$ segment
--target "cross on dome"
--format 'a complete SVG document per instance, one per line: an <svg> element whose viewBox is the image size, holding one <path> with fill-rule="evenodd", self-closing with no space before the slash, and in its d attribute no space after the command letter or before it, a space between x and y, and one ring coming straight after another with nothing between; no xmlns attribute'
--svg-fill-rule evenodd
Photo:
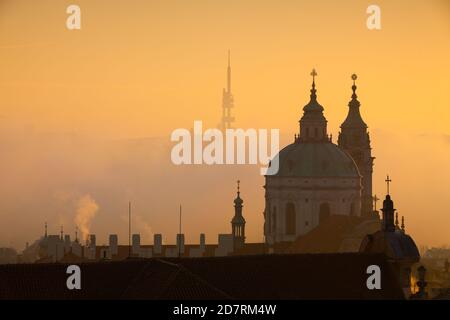
<svg viewBox="0 0 450 320"><path fill-rule="evenodd" d="M387 193L389 196L390 192L390 182L392 182L392 181L389 176L390 175L387 175L387 179L385 181L387 184Z"/></svg>

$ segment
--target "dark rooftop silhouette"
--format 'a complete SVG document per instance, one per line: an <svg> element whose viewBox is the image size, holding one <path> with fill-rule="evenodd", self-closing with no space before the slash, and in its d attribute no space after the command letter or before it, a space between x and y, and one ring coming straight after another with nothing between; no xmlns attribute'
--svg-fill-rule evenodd
<svg viewBox="0 0 450 320"><path fill-rule="evenodd" d="M67 264L56 263L50 264L21 264L0 266L0 299L403 299L404 297L395 272L383 254L372 254L350 253L344 254L264 255L231 257L151 259L131 259L120 261L81 263L81 290L67 290L66 285L67 276L66 272ZM373 263L381 267L382 290L368 290L366 286L367 274L367 267Z"/></svg>

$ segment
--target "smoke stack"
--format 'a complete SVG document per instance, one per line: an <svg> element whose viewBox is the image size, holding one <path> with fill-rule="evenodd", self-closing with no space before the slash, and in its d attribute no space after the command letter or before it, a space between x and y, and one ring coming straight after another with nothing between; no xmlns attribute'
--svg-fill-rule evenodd
<svg viewBox="0 0 450 320"><path fill-rule="evenodd" d="M154 234L154 240L153 253L156 254L161 254L162 252L162 235L160 234Z"/></svg>
<svg viewBox="0 0 450 320"><path fill-rule="evenodd" d="M177 248L177 252L178 250L179 256L180 256L184 254L184 234L177 234L176 242Z"/></svg>
<svg viewBox="0 0 450 320"><path fill-rule="evenodd" d="M139 255L140 249L140 234L133 234L132 239L132 253L135 255Z"/></svg>
<svg viewBox="0 0 450 320"><path fill-rule="evenodd" d="M111 234L109 237L109 244L111 255L117 255L118 253L118 236L115 234Z"/></svg>
<svg viewBox="0 0 450 320"><path fill-rule="evenodd" d="M200 248L201 250L205 250L205 234L203 233L201 234L200 235Z"/></svg>

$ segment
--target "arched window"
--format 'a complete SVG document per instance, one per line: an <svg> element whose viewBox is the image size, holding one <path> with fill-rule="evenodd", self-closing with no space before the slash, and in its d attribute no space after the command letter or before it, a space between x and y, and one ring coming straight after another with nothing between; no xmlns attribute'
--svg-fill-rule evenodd
<svg viewBox="0 0 450 320"><path fill-rule="evenodd" d="M295 207L293 203L289 203L286 205L285 222L285 233L288 235L295 235L296 233L296 218Z"/></svg>
<svg viewBox="0 0 450 320"><path fill-rule="evenodd" d="M319 223L321 223L329 217L331 213L330 212L330 207L328 203L323 203L320 205L319 218Z"/></svg>

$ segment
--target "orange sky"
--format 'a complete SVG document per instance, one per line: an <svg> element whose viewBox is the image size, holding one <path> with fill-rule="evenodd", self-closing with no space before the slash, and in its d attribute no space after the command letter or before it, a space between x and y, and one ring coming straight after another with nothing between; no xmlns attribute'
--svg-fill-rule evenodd
<svg viewBox="0 0 450 320"><path fill-rule="evenodd" d="M237 175L243 180L243 192L247 189L245 210L250 241L262 240L263 179L257 175L259 168L240 168L233 174L219 172L220 168L181 169L170 167L167 148L171 131L181 127L190 128L194 120L203 120L205 125L216 126L220 116L221 90L225 84L226 52L231 48L237 127L280 128L283 135L290 137L296 132L302 106L307 103L311 79L309 73L313 66L318 70L317 86L319 102L324 106L330 132L337 138L338 127L345 117L351 93L350 74L358 73L358 92L364 118L370 129L375 156L374 191L380 195L384 193L383 177L389 172L393 179L393 196L400 213L406 216L407 228L419 244L439 245L450 243L450 204L447 188L450 183L450 87L450 6L448 1L376 1L382 11L382 31L369 31L366 27L368 1L336 1L264 0L190 1L87 0L74 2L81 7L82 30L66 30L66 7L74 1L53 1L0 0L0 172L4 181L0 189L0 244L21 247L41 234L43 221L47 220L55 233L62 222L72 231L75 200L88 193L99 204L99 211L92 224L92 231L101 234L116 232L125 237L122 205L131 197L142 210L140 218L146 232L164 232L172 243L177 225L172 221L173 203L184 201L191 216L185 224L188 240L197 241L199 231L206 231L208 241L216 241L216 233L229 231L234 185ZM202 186L181 188L171 185L175 179L195 179L197 169L205 180ZM171 168L166 177L160 172L163 167ZM188 186L197 182L188 180L178 184ZM187 175L181 175L179 170L193 170ZM155 140L137 140L148 137L160 137Z"/></svg>

